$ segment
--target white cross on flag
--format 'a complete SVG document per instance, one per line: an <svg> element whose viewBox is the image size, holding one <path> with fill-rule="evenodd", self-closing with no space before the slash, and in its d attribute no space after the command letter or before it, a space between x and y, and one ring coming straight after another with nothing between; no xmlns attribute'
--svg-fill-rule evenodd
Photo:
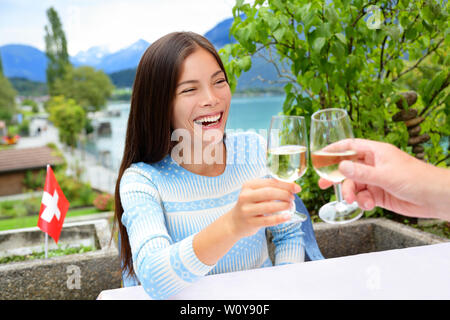
<svg viewBox="0 0 450 320"><path fill-rule="evenodd" d="M58 184L55 176L49 164L48 166L42 201L37 226L44 232L51 236L57 244L60 234L66 213L69 207L69 203Z"/></svg>

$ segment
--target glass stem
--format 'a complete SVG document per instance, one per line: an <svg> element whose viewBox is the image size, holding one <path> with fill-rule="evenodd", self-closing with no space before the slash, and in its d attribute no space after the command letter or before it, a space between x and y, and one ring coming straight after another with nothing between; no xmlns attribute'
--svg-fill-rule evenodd
<svg viewBox="0 0 450 320"><path fill-rule="evenodd" d="M337 198L337 202L335 205L336 213L338 216L342 214L342 215L346 215L345 214L347 207L346 203L345 203L342 195L342 191L341 187L342 187L341 183L336 183L338 184L334 184L334 188L336 197Z"/></svg>
<svg viewBox="0 0 450 320"><path fill-rule="evenodd" d="M334 189L337 201L340 203L344 202L343 201L342 191L342 187L341 183L338 183L333 185L334 187Z"/></svg>

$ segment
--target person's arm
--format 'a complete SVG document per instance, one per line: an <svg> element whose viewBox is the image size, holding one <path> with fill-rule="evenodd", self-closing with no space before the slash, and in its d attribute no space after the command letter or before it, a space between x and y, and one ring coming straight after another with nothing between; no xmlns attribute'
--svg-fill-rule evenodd
<svg viewBox="0 0 450 320"><path fill-rule="evenodd" d="M243 186L236 204L233 209L223 215L200 232L195 235L193 244L194 250L199 260L208 265L214 264L228 252L237 241L244 237L250 236L256 233L260 228L277 225L290 219L290 215L269 215L273 213L286 210L290 207L294 192L299 192L300 187L292 183L287 183L273 179L255 179L246 182Z"/></svg>
<svg viewBox="0 0 450 320"><path fill-rule="evenodd" d="M197 257L192 247L193 235L174 243L167 230L163 211L157 190L150 181L138 173L128 170L122 177L120 185L120 195L123 208L122 223L126 227L132 253L134 270L145 291L154 299L165 299L178 292L197 279L207 274L213 267L202 263Z"/></svg>
<svg viewBox="0 0 450 320"><path fill-rule="evenodd" d="M437 218L450 221L450 170L433 166L411 156L390 144L362 139L344 140L348 148L357 151L358 160L354 162L342 161L339 166L340 172L347 177L343 184L343 197L348 203L356 200L363 209L370 210L377 206L408 216L427 218ZM331 186L331 182L320 178L319 187L324 188Z"/></svg>
<svg viewBox="0 0 450 320"><path fill-rule="evenodd" d="M261 212L268 213L287 209L291 200L292 192L298 192L294 184L283 183L272 179L258 179L247 182L242 189L237 203L234 208L202 230L178 242L174 243L168 233L160 200L156 189L149 180L139 174L129 170L122 178L120 186L121 203L124 209L122 221L127 230L130 243L135 271L144 289L154 299L165 299L175 294L209 272L214 267L218 260L224 256L240 238L254 234L262 227L278 224L286 221L290 217L281 215L271 216L264 216ZM283 200L283 196L286 201L274 202L269 199Z"/></svg>
<svg viewBox="0 0 450 320"><path fill-rule="evenodd" d="M273 237L272 241L275 247L275 253L274 251L275 259L275 265L281 265L285 264L303 262L304 260L305 254L302 241L304 232L301 229L301 223L290 223L288 222L271 227L267 228L271 231Z"/></svg>

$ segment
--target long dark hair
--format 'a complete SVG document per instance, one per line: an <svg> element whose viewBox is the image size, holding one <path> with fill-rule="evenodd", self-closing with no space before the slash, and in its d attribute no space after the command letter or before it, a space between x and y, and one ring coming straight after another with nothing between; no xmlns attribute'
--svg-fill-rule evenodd
<svg viewBox="0 0 450 320"><path fill-rule="evenodd" d="M138 162L153 163L160 161L170 152L172 145L171 136L172 132L171 125L172 112L176 86L180 75L181 66L184 60L198 48L202 48L208 51L214 56L228 81L223 64L213 45L203 36L190 32L175 32L167 35L154 42L144 53L138 66L133 86L130 111L128 120L124 152L115 189L115 206L114 231L118 229L120 236L120 258L123 272L128 272L129 277L135 275L133 267L131 250L127 231L121 221L123 213L120 197L120 182L125 170L133 164Z"/></svg>

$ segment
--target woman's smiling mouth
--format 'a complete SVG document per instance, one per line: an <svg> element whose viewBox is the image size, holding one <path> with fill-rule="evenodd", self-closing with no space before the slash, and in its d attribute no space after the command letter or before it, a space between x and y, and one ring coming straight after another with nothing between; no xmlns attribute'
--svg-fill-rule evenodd
<svg viewBox="0 0 450 320"><path fill-rule="evenodd" d="M219 113L212 114L204 116L199 117L194 120L194 124L201 125L203 129L210 128L217 128L221 123L223 116L223 112L219 112Z"/></svg>

